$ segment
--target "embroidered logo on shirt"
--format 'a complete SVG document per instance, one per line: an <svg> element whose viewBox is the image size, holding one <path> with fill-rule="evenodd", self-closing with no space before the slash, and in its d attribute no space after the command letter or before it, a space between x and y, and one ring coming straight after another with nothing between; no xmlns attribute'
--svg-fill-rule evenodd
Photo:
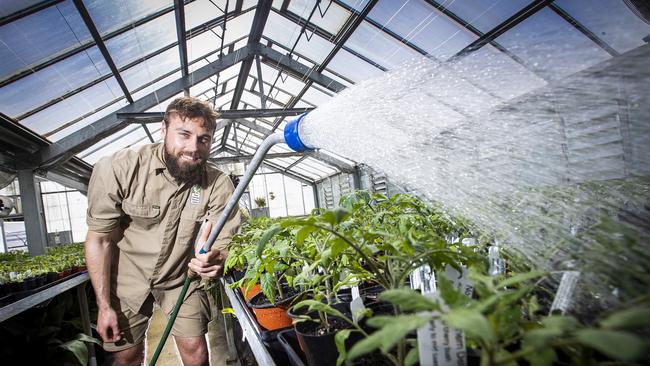
<svg viewBox="0 0 650 366"><path fill-rule="evenodd" d="M200 200L200 188L198 185L194 185L191 189L190 199L190 203L194 205L195 205L199 204Z"/></svg>

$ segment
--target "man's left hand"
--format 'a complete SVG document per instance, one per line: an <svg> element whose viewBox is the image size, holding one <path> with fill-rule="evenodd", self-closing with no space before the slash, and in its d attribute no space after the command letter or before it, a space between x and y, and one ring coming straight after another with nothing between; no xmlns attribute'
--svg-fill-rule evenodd
<svg viewBox="0 0 650 366"><path fill-rule="evenodd" d="M212 227L212 222L208 221L203 225L203 229L200 234L200 238L195 249L195 257L191 259L190 263L188 265L191 270L203 277L213 278L221 275L223 270L223 265L228 254L227 250L220 250L213 247L208 253L200 254L199 251L208 238Z"/></svg>

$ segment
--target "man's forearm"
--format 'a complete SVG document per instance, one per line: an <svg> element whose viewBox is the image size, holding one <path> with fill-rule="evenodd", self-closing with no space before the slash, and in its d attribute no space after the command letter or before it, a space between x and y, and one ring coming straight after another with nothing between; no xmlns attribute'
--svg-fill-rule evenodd
<svg viewBox="0 0 650 366"><path fill-rule="evenodd" d="M111 257L112 243L110 234L95 233L89 231L85 243L85 255L89 276L96 295L96 301L99 309L110 308L110 297Z"/></svg>

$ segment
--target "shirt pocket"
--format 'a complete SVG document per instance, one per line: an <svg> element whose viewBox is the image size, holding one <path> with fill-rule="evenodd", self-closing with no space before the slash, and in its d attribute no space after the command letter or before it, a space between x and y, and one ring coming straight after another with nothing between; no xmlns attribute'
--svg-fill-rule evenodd
<svg viewBox="0 0 650 366"><path fill-rule="evenodd" d="M180 245L193 245L200 228L202 222L205 215L205 210L202 208L189 206L191 207L185 207L181 213L180 221L177 236L177 243Z"/></svg>
<svg viewBox="0 0 650 366"><path fill-rule="evenodd" d="M126 215L128 215L131 222L130 225L147 230L156 227L160 221L160 207L146 204L134 204L127 201L122 201L122 209Z"/></svg>

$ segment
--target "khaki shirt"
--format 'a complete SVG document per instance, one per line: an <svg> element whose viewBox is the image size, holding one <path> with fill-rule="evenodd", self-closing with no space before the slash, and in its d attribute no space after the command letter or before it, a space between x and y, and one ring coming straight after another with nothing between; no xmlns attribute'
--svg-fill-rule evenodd
<svg viewBox="0 0 650 366"><path fill-rule="evenodd" d="M101 233L107 233L119 228L123 234L112 251L111 292L124 305L137 312L153 289L159 302L166 300L159 297L181 286L188 268L187 264L195 253L194 240L204 219L215 222L221 214L234 189L228 176L208 163L202 178L201 184L193 186L186 184L178 185L167 170L163 159L163 144L144 145L137 150L125 149L111 156L103 158L95 164L89 185L87 220L89 230ZM213 245L223 250L240 226L240 211L235 209ZM198 286L199 280L192 282L188 295Z"/></svg>

